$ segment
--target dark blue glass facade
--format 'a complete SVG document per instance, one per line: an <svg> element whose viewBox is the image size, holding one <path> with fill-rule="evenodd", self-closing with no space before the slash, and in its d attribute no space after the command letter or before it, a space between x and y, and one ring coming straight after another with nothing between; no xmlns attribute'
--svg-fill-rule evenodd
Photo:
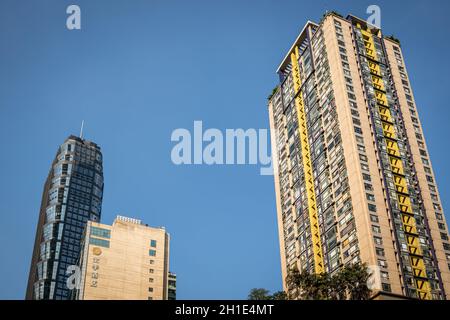
<svg viewBox="0 0 450 320"><path fill-rule="evenodd" d="M100 221L103 192L103 178L102 155L99 146L94 143L71 135L59 148L45 184L44 189L28 283L26 298L38 300L47 299L64 300L70 298L70 291L67 285L67 270L70 265L77 265L81 240L87 221Z"/></svg>

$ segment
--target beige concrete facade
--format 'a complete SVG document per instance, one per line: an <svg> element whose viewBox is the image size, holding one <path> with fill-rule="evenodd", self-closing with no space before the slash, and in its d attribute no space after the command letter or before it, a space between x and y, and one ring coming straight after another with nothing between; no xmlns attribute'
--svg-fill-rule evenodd
<svg viewBox="0 0 450 320"><path fill-rule="evenodd" d="M326 272L333 273L346 264L359 262L366 263L373 274L371 286L374 294L385 293L422 299L449 299L450 287L450 245L448 241L448 230L422 132L399 44L382 36L380 30L353 16L343 17L330 12L317 24L308 21L278 68L280 82L269 100L269 110L283 285L286 291L285 277L292 268L314 272L314 253L318 246L310 236L314 229L307 213L317 209L323 261ZM301 155L305 152L311 153L315 201L305 198L305 180L307 169ZM299 139L298 128L307 127L308 143ZM307 117L297 117L303 107Z"/></svg>
<svg viewBox="0 0 450 320"><path fill-rule="evenodd" d="M280 250L281 262L282 279L286 279L287 274L286 259L284 259L285 255L285 240L283 225L282 221L281 198L279 184L280 186L279 177L279 172L278 159L277 157L278 153L272 153L272 157L274 172L276 199L277 216L279 237ZM275 133L276 129L274 125L273 105L271 102L269 105L269 115L271 138L271 145L273 146L277 145L276 137ZM283 290L286 291L285 282L283 280Z"/></svg>
<svg viewBox="0 0 450 320"><path fill-rule="evenodd" d="M400 45L389 39L385 39L384 42L389 62L391 68L393 81L398 92L398 101L402 113L414 163L418 180L418 190L421 190L424 208L427 213L427 218L435 253L446 294L446 298L450 300L450 255L449 250L444 250L444 243L448 243L448 241L443 241L441 234L448 235L448 228L443 211L437 186L423 132L410 83ZM405 94L411 95L411 100L409 105ZM421 140L416 139L416 132L422 136ZM431 177L432 181L427 181L427 176ZM400 68L403 68L403 76L402 78ZM424 156L420 153L424 151ZM405 90L409 90L408 94ZM394 50L395 47L398 51Z"/></svg>
<svg viewBox="0 0 450 320"><path fill-rule="evenodd" d="M88 222L80 263L81 275L81 286L76 292L76 299L83 300L164 300L168 299L169 251L170 236L163 228L155 228L144 225L138 220L122 217L117 217L112 226L93 222Z"/></svg>
<svg viewBox="0 0 450 320"><path fill-rule="evenodd" d="M344 79L344 73L335 32L335 18L342 24L342 34L346 49L353 48L352 23L329 14L323 21L324 36L330 64L330 70L336 102L337 113L339 121L345 160L347 169L350 188L350 195L354 208L358 208L358 214L354 214L360 259L371 267L378 268L378 258L375 251L374 234L371 228L372 224L364 185L363 172L360 165L359 152L354 129L352 115ZM379 235L385 244L394 243L390 231L390 226L387 207L384 199L382 179L371 180L372 193L377 201L373 204L377 206L379 225L382 229ZM365 171L375 178L379 173L376 151L374 147L370 122L368 117L359 117L360 125L364 142L359 144L365 147L368 169ZM384 245L385 254L384 259L388 265L384 270L388 272L392 291L397 293L401 292L401 288L395 256L394 247ZM358 104L356 109L360 115L367 114L367 102L363 88L357 81L353 82L355 100ZM359 80L360 74L356 54L347 54L351 79ZM376 290L382 290L380 281L372 288ZM380 279L380 274L375 278ZM345 250L344 244L341 249Z"/></svg>

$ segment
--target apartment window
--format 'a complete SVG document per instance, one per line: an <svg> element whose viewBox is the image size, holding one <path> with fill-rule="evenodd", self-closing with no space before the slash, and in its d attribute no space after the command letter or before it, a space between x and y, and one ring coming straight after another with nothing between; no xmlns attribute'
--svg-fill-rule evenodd
<svg viewBox="0 0 450 320"><path fill-rule="evenodd" d="M150 260L150 264L154 264L154 260Z"/></svg>
<svg viewBox="0 0 450 320"><path fill-rule="evenodd" d="M367 181L371 181L371 178L369 174L363 173L363 179Z"/></svg>
<svg viewBox="0 0 450 320"><path fill-rule="evenodd" d="M149 273L154 273L154 269L149 269Z"/></svg>
<svg viewBox="0 0 450 320"><path fill-rule="evenodd" d="M441 239L444 240L448 240L448 237L446 233L440 233Z"/></svg>
<svg viewBox="0 0 450 320"><path fill-rule="evenodd" d="M376 212L377 210L376 205L372 204L368 204L368 207L369 211Z"/></svg>
<svg viewBox="0 0 450 320"><path fill-rule="evenodd" d="M154 282L154 279L153 278L149 278L149 282L152 283Z"/></svg>
<svg viewBox="0 0 450 320"><path fill-rule="evenodd" d="M157 242L156 240L152 240L151 239L150 246L156 248Z"/></svg>
<svg viewBox="0 0 450 320"><path fill-rule="evenodd" d="M380 256L384 256L385 255L384 250L385 249L380 248L376 248L376 254Z"/></svg>
<svg viewBox="0 0 450 320"><path fill-rule="evenodd" d="M382 287L383 291L390 292L391 292L391 288L390 284L384 283L382 283Z"/></svg>
<svg viewBox="0 0 450 320"><path fill-rule="evenodd" d="M371 201L375 201L375 199L374 195L368 193L366 194L367 200Z"/></svg>
<svg viewBox="0 0 450 320"><path fill-rule="evenodd" d="M154 291L152 287L149 287L148 290L149 292L153 292Z"/></svg>
<svg viewBox="0 0 450 320"><path fill-rule="evenodd" d="M375 235L374 240L375 244L378 245L382 245L383 243L382 238L380 237L376 237Z"/></svg>
<svg viewBox="0 0 450 320"><path fill-rule="evenodd" d="M365 190L372 191L373 189L372 185L367 183L365 183L364 186L365 186Z"/></svg>
<svg viewBox="0 0 450 320"><path fill-rule="evenodd" d="M153 298L152 297L148 297L148 300L153 300Z"/></svg>
<svg viewBox="0 0 450 320"><path fill-rule="evenodd" d="M372 225L372 230L377 233L381 233L381 230L379 226Z"/></svg>
<svg viewBox="0 0 450 320"><path fill-rule="evenodd" d="M377 216L375 215L370 215L370 217L371 221L376 223L380 221L379 220Z"/></svg>
<svg viewBox="0 0 450 320"><path fill-rule="evenodd" d="M445 225L442 223L438 223L438 225L439 229L444 230L446 230Z"/></svg>
<svg viewBox="0 0 450 320"><path fill-rule="evenodd" d="M387 262L383 260L378 260L378 265L381 267L387 268Z"/></svg>
<svg viewBox="0 0 450 320"><path fill-rule="evenodd" d="M150 249L149 251L149 255L152 256L156 256L156 250L154 250Z"/></svg>

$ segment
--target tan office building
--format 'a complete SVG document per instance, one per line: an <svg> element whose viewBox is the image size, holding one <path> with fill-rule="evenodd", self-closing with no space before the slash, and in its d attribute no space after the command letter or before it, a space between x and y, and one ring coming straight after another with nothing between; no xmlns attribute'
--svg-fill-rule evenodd
<svg viewBox="0 0 450 320"><path fill-rule="evenodd" d="M381 30L354 16L343 17L334 13L326 13L319 24L308 22L299 35L278 68L280 83L269 98L269 109L274 165L275 184L283 283L286 291L285 279L289 269L294 267L316 273L328 272L333 273L345 264L363 262L373 270L372 289L377 294L384 292L422 299L450 299L450 247L446 222L399 41L382 35Z"/></svg>
<svg viewBox="0 0 450 320"><path fill-rule="evenodd" d="M80 284L79 289L75 290L75 299L87 300L168 300L169 264L169 247L170 237L164 228L155 228L142 224L140 220L118 216L111 226L90 221L87 225L79 266L81 270Z"/></svg>

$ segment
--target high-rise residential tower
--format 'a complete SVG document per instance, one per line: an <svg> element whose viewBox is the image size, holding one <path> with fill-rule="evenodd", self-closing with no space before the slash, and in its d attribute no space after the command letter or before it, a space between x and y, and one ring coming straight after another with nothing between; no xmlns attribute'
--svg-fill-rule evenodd
<svg viewBox="0 0 450 320"><path fill-rule="evenodd" d="M88 220L100 221L103 190L103 180L102 157L99 145L75 136L70 136L58 149L46 181L44 187L39 215L26 295L26 299L50 299L63 300L69 298L69 290L66 283L68 275L66 274L68 266L76 265L80 250L81 238Z"/></svg>
<svg viewBox="0 0 450 320"><path fill-rule="evenodd" d="M450 299L450 247L448 230L403 56L399 41L392 37L383 37L381 30L354 16L342 17L335 13L327 13L319 24L308 21L278 68L280 83L269 98L269 111L271 127L278 223L282 267L283 287L287 289L285 279L289 270L294 267L314 273L334 272L347 263L365 262L374 273L374 292L388 292L418 299Z"/></svg>
<svg viewBox="0 0 450 320"><path fill-rule="evenodd" d="M163 227L156 228L145 225L139 220L118 215L111 226L89 221L85 233L79 262L80 274L80 281L78 287L74 290L73 297L78 300L166 300L175 298L174 291L176 278L169 271L169 258L170 236Z"/></svg>

